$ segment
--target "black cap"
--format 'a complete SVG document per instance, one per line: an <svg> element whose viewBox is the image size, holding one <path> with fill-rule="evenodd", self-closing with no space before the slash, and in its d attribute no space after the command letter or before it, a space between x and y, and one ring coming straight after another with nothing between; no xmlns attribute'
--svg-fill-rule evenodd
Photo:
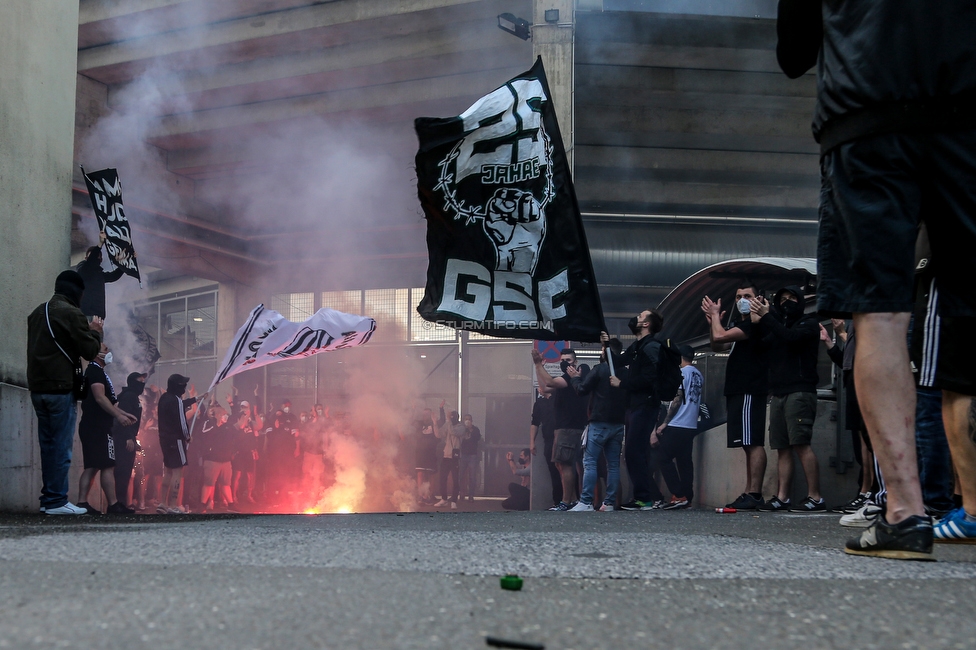
<svg viewBox="0 0 976 650"><path fill-rule="evenodd" d="M689 345L683 345L678 347L678 350L682 358L690 361L694 360L695 353L693 348Z"/></svg>
<svg viewBox="0 0 976 650"><path fill-rule="evenodd" d="M181 389L185 388L191 378L178 374L171 374L167 381L167 390L171 392L181 392Z"/></svg>

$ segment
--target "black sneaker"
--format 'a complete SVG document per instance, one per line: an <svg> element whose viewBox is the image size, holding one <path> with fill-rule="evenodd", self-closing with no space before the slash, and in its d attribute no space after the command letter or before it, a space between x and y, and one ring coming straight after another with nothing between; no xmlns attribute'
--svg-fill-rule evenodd
<svg viewBox="0 0 976 650"><path fill-rule="evenodd" d="M756 510L765 503L761 498L757 499L748 493L743 493L735 500L724 507L733 508L737 510Z"/></svg>
<svg viewBox="0 0 976 650"><path fill-rule="evenodd" d="M857 538L849 539L844 550L849 554L895 559L935 561L932 551L933 541L933 527L931 517L915 515L897 524L889 524L881 513L877 516L872 524Z"/></svg>
<svg viewBox="0 0 976 650"><path fill-rule="evenodd" d="M89 515L99 516L103 514L101 511L93 507L87 502L78 502L77 507L83 508L87 511Z"/></svg>
<svg viewBox="0 0 976 650"><path fill-rule="evenodd" d="M785 512L789 510L791 506L790 500L783 501L778 498L778 496L773 496L757 509L766 512Z"/></svg>
<svg viewBox="0 0 976 650"><path fill-rule="evenodd" d="M135 514L135 510L132 509L125 506L122 502L119 501L107 507L107 514Z"/></svg>
<svg viewBox="0 0 976 650"><path fill-rule="evenodd" d="M649 504L635 499L621 505L619 509L630 511L639 511L646 508Z"/></svg>
<svg viewBox="0 0 976 650"><path fill-rule="evenodd" d="M814 500L809 496L795 506L790 508L788 512L799 513L807 513L826 512L826 507L824 499L822 498L818 501Z"/></svg>
<svg viewBox="0 0 976 650"><path fill-rule="evenodd" d="M856 512L868 502L872 500L872 495L869 491L865 493L860 493L850 501L840 506L833 508L832 512L840 514L851 514Z"/></svg>

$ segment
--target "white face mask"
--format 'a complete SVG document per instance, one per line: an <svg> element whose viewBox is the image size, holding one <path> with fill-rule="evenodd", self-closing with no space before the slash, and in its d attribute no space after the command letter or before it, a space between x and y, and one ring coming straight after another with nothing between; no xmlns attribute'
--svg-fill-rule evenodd
<svg viewBox="0 0 976 650"><path fill-rule="evenodd" d="M747 298L743 298L737 301L737 307L739 312L744 315L749 314L751 309L750 302Z"/></svg>
<svg viewBox="0 0 976 650"><path fill-rule="evenodd" d="M285 407L282 409L285 414L290 413L290 407Z"/></svg>
<svg viewBox="0 0 976 650"><path fill-rule="evenodd" d="M105 355L104 360L104 364L107 365L112 363L113 361L113 355L111 351L110 351Z"/></svg>

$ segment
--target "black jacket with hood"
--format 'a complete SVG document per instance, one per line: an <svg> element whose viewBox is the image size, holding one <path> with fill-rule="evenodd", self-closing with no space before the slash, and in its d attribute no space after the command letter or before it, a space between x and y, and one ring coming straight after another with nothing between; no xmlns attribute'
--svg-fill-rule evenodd
<svg viewBox="0 0 976 650"><path fill-rule="evenodd" d="M805 300L802 289L794 285L777 291L771 302L770 311L759 320L761 336L767 347L767 358L769 366L769 391L771 395L780 396L798 392L816 392L819 379L817 369L820 341L819 322L814 314L804 315ZM786 309L779 306L780 297L788 291L798 298L798 303L787 303Z"/></svg>
<svg viewBox="0 0 976 650"><path fill-rule="evenodd" d="M118 441L136 440L141 422L142 410L140 398L145 388L145 382L137 380L144 375L138 372L128 374L127 385L122 390L118 397L117 405L119 409L134 416L136 420L135 424L124 426L116 422L113 427L113 438Z"/></svg>
<svg viewBox="0 0 976 650"><path fill-rule="evenodd" d="M102 338L100 333L90 329L88 321L79 307L85 286L80 276L75 271L66 271L59 275L55 285L55 293L51 300L38 306L28 317L27 360L27 378L29 391L41 394L67 394L72 391L76 364L79 357L91 362L98 354ZM53 331L58 343L71 358L66 357L50 335L45 312L46 305Z"/></svg>
<svg viewBox="0 0 976 650"><path fill-rule="evenodd" d="M844 142L878 133L957 130L976 128L976 38L972 35L976 21L976 0L779 0L777 27L777 59L788 77L795 79L817 64L817 102L812 129L823 153Z"/></svg>

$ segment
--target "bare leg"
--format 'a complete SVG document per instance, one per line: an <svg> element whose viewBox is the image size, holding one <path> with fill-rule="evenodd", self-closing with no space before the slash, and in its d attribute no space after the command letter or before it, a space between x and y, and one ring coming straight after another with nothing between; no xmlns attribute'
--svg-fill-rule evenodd
<svg viewBox="0 0 976 650"><path fill-rule="evenodd" d="M232 481L232 491L233 497L235 502L240 502L239 488L240 484L241 476L242 471L234 471Z"/></svg>
<svg viewBox="0 0 976 650"><path fill-rule="evenodd" d="M99 471L101 488L105 494L108 505L111 506L117 503L116 488L114 473L113 468Z"/></svg>
<svg viewBox="0 0 976 650"><path fill-rule="evenodd" d="M976 516L976 398L949 391L943 391L943 418L956 475L956 491L962 495L963 503L967 513Z"/></svg>
<svg viewBox="0 0 976 650"><path fill-rule="evenodd" d="M164 468L164 472L158 496L158 501L167 508L169 505L170 486L171 488L173 470L169 468Z"/></svg>
<svg viewBox="0 0 976 650"><path fill-rule="evenodd" d="M819 467L817 458L810 445L799 445L794 447L800 460L803 470L805 474L808 487L808 496L818 502L821 497L819 479Z"/></svg>
<svg viewBox="0 0 976 650"><path fill-rule="evenodd" d="M746 455L747 471L747 492L752 493L762 493L763 481L766 469L767 461L767 457L765 447L757 445L743 446L743 449Z"/></svg>
<svg viewBox="0 0 976 650"><path fill-rule="evenodd" d="M79 479L79 488L78 503L87 503L92 488L96 477L97 469L87 468L89 469L84 469Z"/></svg>
<svg viewBox="0 0 976 650"><path fill-rule="evenodd" d="M905 343L910 314L906 313L853 314L858 340L855 362L855 383L861 409L887 489L887 521L894 525L913 515L924 515L914 436L916 397L914 384L911 375L908 348Z"/></svg>
<svg viewBox="0 0 976 650"><path fill-rule="evenodd" d="M778 485L777 495L781 501L786 501L790 496L794 468L793 449L791 446L786 448L777 450Z"/></svg>

